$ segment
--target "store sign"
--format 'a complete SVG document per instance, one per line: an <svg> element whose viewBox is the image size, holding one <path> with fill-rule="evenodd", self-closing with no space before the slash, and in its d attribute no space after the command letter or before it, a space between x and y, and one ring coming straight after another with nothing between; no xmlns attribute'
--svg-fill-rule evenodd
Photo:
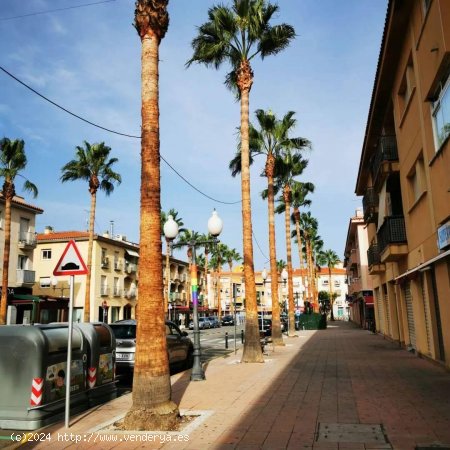
<svg viewBox="0 0 450 450"><path fill-rule="evenodd" d="M441 250L445 248L450 245L450 221L447 221L445 224L438 228L437 232L438 238L438 248Z"/></svg>

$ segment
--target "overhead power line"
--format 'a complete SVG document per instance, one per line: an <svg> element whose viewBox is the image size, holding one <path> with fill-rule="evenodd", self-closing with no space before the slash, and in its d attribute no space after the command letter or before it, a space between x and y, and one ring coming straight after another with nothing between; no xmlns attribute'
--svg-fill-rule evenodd
<svg viewBox="0 0 450 450"><path fill-rule="evenodd" d="M8 17L2 17L1 16L0 21L5 21L34 16L41 15L49 13L62 11L80 8L85 7L92 6L100 4L113 2L117 0L103 0L101 1L91 3L83 4L55 9L42 11L31 13L14 16Z"/></svg>
<svg viewBox="0 0 450 450"><path fill-rule="evenodd" d="M70 115L90 125L111 133L122 136L137 139L141 139L141 136L124 133L113 130L100 125L88 120L77 114L76 114L53 101L34 89L30 86L9 72L4 67L0 66L0 70L1 70L9 76L20 84L28 89L32 92L53 105ZM231 205L241 203L241 200L233 202L228 202L219 200L212 197L202 191L195 186L190 182L182 175L160 154L161 159L164 161L173 172L192 188L205 197L218 203Z"/></svg>

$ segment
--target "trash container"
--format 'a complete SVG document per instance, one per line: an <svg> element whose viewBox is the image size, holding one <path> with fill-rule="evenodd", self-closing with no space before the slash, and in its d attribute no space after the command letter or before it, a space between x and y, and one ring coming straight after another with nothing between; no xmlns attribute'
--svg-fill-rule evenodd
<svg viewBox="0 0 450 450"><path fill-rule="evenodd" d="M53 324L28 326L20 325L6 325L0 327L0 399L0 428L23 430L34 430L64 418L67 364L68 324ZM72 414L88 409L88 402L86 394L86 373L88 344L80 329L74 328L72 338L72 354L70 387L71 391L70 406Z"/></svg>
<svg viewBox="0 0 450 450"><path fill-rule="evenodd" d="M88 342L87 367L87 388L86 392L89 402L89 406L94 406L111 400L117 397L117 390L115 380L115 348L116 346L114 333L108 325L102 322L96 322L94 323L80 323L74 324L74 328L79 328Z"/></svg>

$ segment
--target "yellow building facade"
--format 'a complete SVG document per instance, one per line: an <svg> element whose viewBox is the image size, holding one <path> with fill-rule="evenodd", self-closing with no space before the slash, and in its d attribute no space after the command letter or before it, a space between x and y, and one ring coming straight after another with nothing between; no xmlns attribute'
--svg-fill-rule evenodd
<svg viewBox="0 0 450 450"><path fill-rule="evenodd" d="M446 0L389 0L388 9L356 184L356 194L363 197L364 220L367 225L369 242L368 257L369 273L372 277L377 331L417 353L450 367L450 141L450 2Z"/></svg>

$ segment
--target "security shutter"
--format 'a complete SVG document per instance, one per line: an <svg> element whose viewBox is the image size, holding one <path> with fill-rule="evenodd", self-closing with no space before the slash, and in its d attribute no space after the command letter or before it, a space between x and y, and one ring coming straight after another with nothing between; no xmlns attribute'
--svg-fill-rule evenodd
<svg viewBox="0 0 450 450"><path fill-rule="evenodd" d="M380 332L385 333L384 314L383 304L382 297L381 289L377 288L376 290L377 300L378 324L379 324L378 328Z"/></svg>
<svg viewBox="0 0 450 450"><path fill-rule="evenodd" d="M386 320L386 334L391 335L390 328L390 316L389 303L389 299L387 294L385 294L384 297L384 304Z"/></svg>
<svg viewBox="0 0 450 450"><path fill-rule="evenodd" d="M428 354L431 354L431 327L429 309L429 303L428 296L426 290L425 279L425 275L423 272L420 279L421 283L422 298L424 310L424 316L426 333L427 343L427 348Z"/></svg>
<svg viewBox="0 0 450 450"><path fill-rule="evenodd" d="M416 340L414 320L413 307L411 292L410 287L410 282L409 280L404 283L404 293L406 305L407 315L407 321L410 341L410 345L416 350Z"/></svg>

